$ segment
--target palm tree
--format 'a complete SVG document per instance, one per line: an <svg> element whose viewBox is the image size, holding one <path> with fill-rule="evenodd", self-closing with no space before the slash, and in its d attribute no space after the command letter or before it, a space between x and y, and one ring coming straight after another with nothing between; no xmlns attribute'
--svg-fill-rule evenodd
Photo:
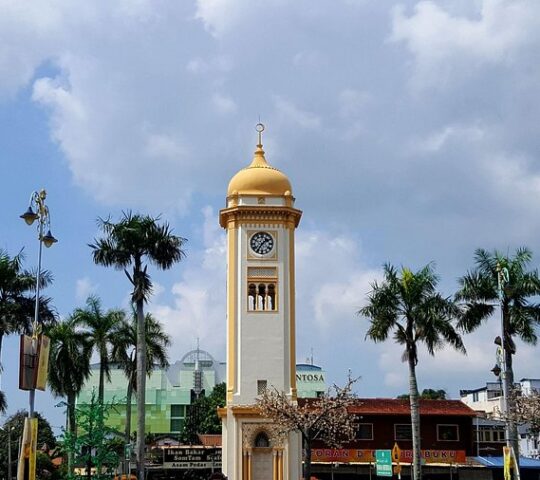
<svg viewBox="0 0 540 480"><path fill-rule="evenodd" d="M122 368L128 381L127 389L126 408L125 443L126 445L130 443L131 431L131 407L133 391L137 391L136 374L137 358L137 317L136 312L134 309L131 321L124 321L119 325L115 335L115 341L112 352L112 360ZM146 370L147 376L150 376L155 367L166 368L169 366L167 348L170 344L170 336L164 332L162 324L154 318L151 314L147 313L145 317L146 357ZM124 471L125 475L129 473L129 460L126 460L126 465Z"/></svg>
<svg viewBox="0 0 540 480"><path fill-rule="evenodd" d="M516 337L527 343L535 345L537 341L537 329L540 324L540 304L531 302L530 298L540 294L540 279L537 270L528 270L533 254L527 247L517 248L514 256L505 255L497 251L489 252L483 249L477 249L475 253L475 267L460 279L460 289L456 295L457 300L464 302L464 315L459 325L467 332L473 331L494 313L497 305L501 307L506 373L504 379L509 412L513 410L514 397L511 393L514 385L513 356L516 352L514 338ZM519 446L517 427L510 417L508 423L509 440L518 458ZM504 271L509 274L499 289L499 275Z"/></svg>
<svg viewBox="0 0 540 480"><path fill-rule="evenodd" d="M384 267L384 280L380 284L375 281L372 285L372 290L368 295L368 304L357 312L371 321L366 337L376 342L386 341L390 334L397 343L404 346L403 359L409 365L409 384L413 453L413 470L414 480L421 480L421 456L420 433L419 395L416 374L416 368L418 361L418 348L421 343L426 347L429 354L434 355L436 349L441 348L447 343L459 351L466 352L460 336L454 328L453 321L458 318L459 310L452 300L444 297L436 290L438 279L431 264L415 272L403 267L400 272L387 263Z"/></svg>
<svg viewBox="0 0 540 480"><path fill-rule="evenodd" d="M106 312L103 311L100 299L96 296L89 296L86 302L86 307L77 309L73 313L74 321L76 325L80 325L85 327L93 348L99 356L99 376L98 403L103 404L104 398L104 389L105 377L110 382L110 350L112 347L116 330L118 326L125 318L125 312L122 310L117 310L111 309Z"/></svg>
<svg viewBox="0 0 540 480"><path fill-rule="evenodd" d="M7 402L6 397L4 392L0 391L0 414L5 414L7 410Z"/></svg>
<svg viewBox="0 0 540 480"><path fill-rule="evenodd" d="M117 224L108 219L97 221L105 237L95 240L92 246L94 263L112 267L124 271L133 287L131 298L137 313L137 353L137 385L137 470L140 480L144 480L145 424L146 348L144 303L148 301L152 291L152 280L147 272L148 262L165 271L184 257L185 253L182 248L186 240L181 237L173 235L168 223L159 224L159 218L126 212ZM128 267L132 269L130 274Z"/></svg>
<svg viewBox="0 0 540 480"><path fill-rule="evenodd" d="M89 333L77 328L77 322L72 316L67 319L55 325L46 332L51 340L49 363L53 367L48 370L48 379L51 390L55 396L66 397L67 410L66 414L67 420L67 430L74 438L76 431L75 400L90 375L90 360L92 349L92 343ZM72 474L73 462L73 452L68 452L68 473Z"/></svg>
<svg viewBox="0 0 540 480"><path fill-rule="evenodd" d="M36 276L34 272L23 269L24 256L22 250L12 258L5 250L0 250L0 360L3 338L7 334L29 332L34 315ZM55 321L55 314L50 305L50 298L41 297L39 315L41 323L50 324ZM53 280L49 271L41 271L41 287L46 287Z"/></svg>

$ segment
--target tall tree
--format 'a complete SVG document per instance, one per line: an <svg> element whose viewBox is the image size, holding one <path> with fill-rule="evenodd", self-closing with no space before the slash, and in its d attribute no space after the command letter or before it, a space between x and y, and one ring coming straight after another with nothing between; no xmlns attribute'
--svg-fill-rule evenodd
<svg viewBox="0 0 540 480"><path fill-rule="evenodd" d="M130 444L131 430L131 410L133 392L137 390L136 376L137 356L137 317L136 312L133 308L133 315L129 321L125 320L119 325L114 335L114 340L111 359L121 367L128 381L127 387L126 408L125 445ZM148 312L145 316L146 356L146 371L148 378L155 367L164 368L169 367L167 348L170 344L170 337L163 329L163 325ZM129 473L129 460L125 461L124 473Z"/></svg>
<svg viewBox="0 0 540 480"><path fill-rule="evenodd" d="M404 346L403 359L409 365L409 387L413 448L413 472L414 480L421 480L421 460L419 395L416 374L416 367L418 363L418 346L423 343L430 355L447 343L459 351L466 353L460 336L456 331L452 323L459 318L459 307L449 298L443 297L437 290L438 278L431 264L415 272L403 267L399 273L394 266L388 264L384 265L384 278L381 283L373 282L367 305L357 313L370 319L370 326L365 336L375 342L385 341L391 334L397 343Z"/></svg>
<svg viewBox="0 0 540 480"><path fill-rule="evenodd" d="M516 352L515 337L520 338L523 342L535 345L537 341L537 330L540 323L540 304L533 302L534 298L540 294L540 279L537 270L528 270L533 256L528 248L522 247L517 249L513 256L505 255L497 251L489 252L483 249L477 249L474 258L475 266L460 279L460 289L456 295L457 300L463 302L464 314L460 324L467 333L476 329L493 314L499 305L501 310L506 370L503 380L507 394L508 410L512 411L516 405L512 393L514 382L513 357ZM510 415L508 422L509 439L518 459L519 445L517 426ZM507 278L499 278L502 274Z"/></svg>
<svg viewBox="0 0 540 480"><path fill-rule="evenodd" d="M444 389L423 389L419 397L421 399L441 400L445 400L447 394ZM397 399L409 399L410 396L407 392L406 394L402 394L397 397Z"/></svg>
<svg viewBox="0 0 540 480"><path fill-rule="evenodd" d="M126 212L117 224L108 220L99 219L98 223L103 235L91 245L94 262L101 265L110 266L124 271L133 288L131 299L136 309L137 317L137 356L137 444L136 448L137 458L137 469L139 480L145 480L145 464L144 460L145 450L145 408L146 348L144 304L149 300L152 292L152 284L150 276L147 271L148 263L152 264L159 269L165 270L170 268L184 257L185 253L182 247L186 240L173 234L168 223L159 224L159 218Z"/></svg>
<svg viewBox="0 0 540 480"><path fill-rule="evenodd" d="M87 335L91 342L92 347L99 356L99 377L98 402L103 403L104 399L104 389L105 377L110 382L110 353L115 337L116 330L120 324L125 318L125 311L112 309L105 312L102 307L100 299L96 296L91 296L87 299L85 308L78 308L73 313L73 317L75 324L85 327Z"/></svg>
<svg viewBox="0 0 540 480"><path fill-rule="evenodd" d="M181 441L186 443L193 444L198 442L198 434L220 434L222 431L222 423L218 415L218 408L226 406L226 384L224 382L214 386L212 392L207 396L201 396L188 406L186 418L181 435Z"/></svg>
<svg viewBox="0 0 540 480"><path fill-rule="evenodd" d="M4 250L0 250L0 359L3 337L13 333L23 333L29 331L34 316L36 277L35 272L23 269L24 256L22 251L12 257ZM39 315L42 323L49 324L55 322L55 314L50 304L50 298L41 297ZM41 287L45 287L51 283L52 275L47 271L41 271Z"/></svg>
<svg viewBox="0 0 540 480"><path fill-rule="evenodd" d="M272 419L277 436L286 436L292 432L298 432L301 436L304 453L304 479L311 479L311 454L313 442L320 439L327 447L340 448L342 444L353 439L357 428L354 416L349 414L348 408L353 402L352 388L357 379L349 379L345 387L334 387L324 394L314 399L307 399L300 402L293 402L282 392L268 388L257 401L257 405L263 417Z"/></svg>
<svg viewBox="0 0 540 480"><path fill-rule="evenodd" d="M24 410L19 410L5 420L0 431L0 478L7 478L8 468L8 451L10 446L11 454L13 478L16 478L16 472L17 454L19 446L19 440L22 436L23 432L25 419L28 417L28 412ZM45 445L51 450L56 447L56 439L49 423L40 413L36 412L34 416L38 419L37 447L39 451ZM46 478L48 472L41 472L38 467L36 473L38 478Z"/></svg>
<svg viewBox="0 0 540 480"><path fill-rule="evenodd" d="M74 438L76 435L75 402L77 396L81 391L90 374L90 360L92 349L92 342L88 333L77 328L76 322L73 317L70 317L48 329L47 333L51 340L49 364L48 379L51 390L55 396L66 397L66 406L67 430ZM72 474L73 464L73 452L68 452L68 472Z"/></svg>

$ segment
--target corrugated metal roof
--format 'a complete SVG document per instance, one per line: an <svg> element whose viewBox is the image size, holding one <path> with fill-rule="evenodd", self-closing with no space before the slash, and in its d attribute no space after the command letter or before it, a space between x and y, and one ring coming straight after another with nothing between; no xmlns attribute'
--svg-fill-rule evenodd
<svg viewBox="0 0 540 480"><path fill-rule="evenodd" d="M476 461L487 467L494 468L503 468L503 457L499 456L487 457L477 456L472 458ZM520 457L519 462L520 469L536 469L540 470L540 460L524 457Z"/></svg>

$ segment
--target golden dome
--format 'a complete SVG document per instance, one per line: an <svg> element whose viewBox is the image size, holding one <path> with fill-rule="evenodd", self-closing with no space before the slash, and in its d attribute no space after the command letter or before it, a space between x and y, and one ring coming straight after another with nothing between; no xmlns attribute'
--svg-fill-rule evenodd
<svg viewBox="0 0 540 480"><path fill-rule="evenodd" d="M239 194L240 195L268 195L275 196L292 195L292 189L291 184L287 176L279 170L269 165L266 160L260 139L252 161L249 166L239 171L231 180L228 186L227 196Z"/></svg>

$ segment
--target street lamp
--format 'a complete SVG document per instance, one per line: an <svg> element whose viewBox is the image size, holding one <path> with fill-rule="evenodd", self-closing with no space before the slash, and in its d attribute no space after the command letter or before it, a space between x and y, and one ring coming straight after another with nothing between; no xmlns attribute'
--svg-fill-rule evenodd
<svg viewBox="0 0 540 480"><path fill-rule="evenodd" d="M24 472L23 477L31 479L35 478L35 464L37 433L37 420L34 416L35 394L36 388L44 389L46 376L49 339L42 335L39 315L41 273L41 266L43 245L48 248L58 241L51 233L50 224L50 212L45 202L47 194L43 188L40 192L35 191L31 194L28 209L20 216L30 227L37 219L38 223L38 236L39 244L38 265L36 275L36 285L34 317L31 328L31 336L21 336L21 359L19 381L19 387L29 391L29 409L28 416L25 420L22 442L23 446L19 455L19 471Z"/></svg>
<svg viewBox="0 0 540 480"><path fill-rule="evenodd" d="M38 237L39 243L38 266L36 276L36 291L34 317L31 332L34 344L36 340L36 336L39 332L39 309L40 293L41 273L42 251L43 244L48 248L58 241L52 234L50 228L50 215L49 210L45 203L47 193L43 188L40 192L35 191L31 194L28 209L20 216L30 227L37 219L38 223ZM29 418L33 417L34 412L35 392L35 388L29 389ZM43 234L46 226L47 233Z"/></svg>

